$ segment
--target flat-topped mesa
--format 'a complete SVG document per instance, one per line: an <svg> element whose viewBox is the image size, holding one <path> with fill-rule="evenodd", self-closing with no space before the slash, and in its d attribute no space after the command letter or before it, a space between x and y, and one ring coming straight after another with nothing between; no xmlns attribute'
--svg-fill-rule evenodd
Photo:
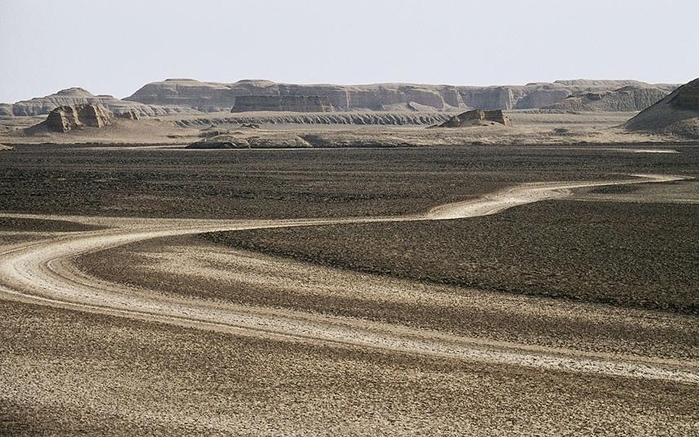
<svg viewBox="0 0 699 437"><path fill-rule="evenodd" d="M445 122L439 125L439 127L446 127L450 128L461 127L485 125L497 123L507 126L511 126L511 120L503 114L502 110L486 110L476 109L478 110L468 111L452 117Z"/></svg>
<svg viewBox="0 0 699 437"><path fill-rule="evenodd" d="M332 112L333 108L328 98L323 96L240 96L235 99L235 103L230 112L272 111L293 112Z"/></svg>
<svg viewBox="0 0 699 437"><path fill-rule="evenodd" d="M81 129L85 126L88 126L100 128L110 124L113 114L105 109L101 105L91 104L82 104L84 105L62 106L51 111L43 123L50 131L59 132L67 132L76 129Z"/></svg>

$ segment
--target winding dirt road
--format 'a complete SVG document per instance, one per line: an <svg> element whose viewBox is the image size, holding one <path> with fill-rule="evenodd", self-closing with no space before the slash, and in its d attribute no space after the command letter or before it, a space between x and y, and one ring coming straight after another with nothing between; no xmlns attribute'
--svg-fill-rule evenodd
<svg viewBox="0 0 699 437"><path fill-rule="evenodd" d="M95 217L10 215L16 217L66 220L107 227L101 230L75 233L6 247L0 255L0 298L57 307L236 334L292 341L370 348L491 363L639 378L699 383L699 371L695 362L649 357L606 355L580 351L455 336L437 332L349 318L318 315L300 311L260 308L163 295L99 280L78 271L71 262L78 256L148 239L216 231L349 223L454 219L494 214L509 208L543 200L564 198L572 194L572 190L585 187L678 181L683 177L655 175L633 175L633 178L611 181L522 184L475 200L439 206L424 214L400 217L284 220L229 220L125 219Z"/></svg>

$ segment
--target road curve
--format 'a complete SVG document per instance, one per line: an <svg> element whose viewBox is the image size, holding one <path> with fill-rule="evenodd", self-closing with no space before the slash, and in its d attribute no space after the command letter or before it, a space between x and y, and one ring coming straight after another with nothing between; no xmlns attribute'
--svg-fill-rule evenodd
<svg viewBox="0 0 699 437"><path fill-rule="evenodd" d="M678 181L683 177L652 175L634 175L632 179L609 181L522 184L475 200L440 206L424 214L411 216L332 219L260 220L119 219L94 217L47 217L108 226L107 229L69 234L51 239L16 245L0 253L0 298L83 311L158 322L236 334L284 340L372 348L474 361L639 378L670 380L688 383L699 383L699 371L695 362L600 354L455 336L424 330L342 317L325 316L298 311L263 308L217 303L196 299L170 297L99 280L79 272L71 261L81 255L148 239L215 231L332 224L388 221L439 220L472 217L493 214L518 205L569 196L574 189L597 186ZM39 217L34 215L11 215L15 217Z"/></svg>

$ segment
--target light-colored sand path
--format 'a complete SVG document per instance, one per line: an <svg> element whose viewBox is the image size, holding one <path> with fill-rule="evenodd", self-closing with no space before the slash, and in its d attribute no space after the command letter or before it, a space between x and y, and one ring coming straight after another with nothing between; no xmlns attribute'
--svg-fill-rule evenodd
<svg viewBox="0 0 699 437"><path fill-rule="evenodd" d="M698 363L656 358L609 356L566 349L544 347L448 335L437 332L349 318L318 315L300 311L260 308L173 297L106 282L85 275L75 269L71 261L78 256L148 239L215 231L387 221L437 220L480 216L497 213L511 207L543 200L567 197L573 189L595 186L677 181L682 177L634 174L635 178L612 181L526 184L498 192L478 200L452 204L435 208L423 215L365 218L290 220L230 220L122 219L91 217L52 217L29 215L11 215L15 217L52 218L106 226L110 229L73 233L59 237L16 245L0 253L0 297L19 301L237 334L284 340L371 348L491 363L639 378L658 379L694 383L699 383Z"/></svg>

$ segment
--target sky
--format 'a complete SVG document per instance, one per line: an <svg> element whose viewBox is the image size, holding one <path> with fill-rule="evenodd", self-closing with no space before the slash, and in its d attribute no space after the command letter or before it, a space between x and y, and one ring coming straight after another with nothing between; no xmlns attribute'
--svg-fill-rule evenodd
<svg viewBox="0 0 699 437"><path fill-rule="evenodd" d="M279 82L353 84L391 82L473 85L521 84L566 79L633 79L654 83L685 83L699 76L699 31L696 26L699 9L698 0L585 0L476 0L343 0L200 0L192 1L170 0L0 0L0 102L12 102L49 94L77 85L95 94L109 94L123 99L148 82L184 77L217 82L235 82L242 79L267 79Z"/></svg>

